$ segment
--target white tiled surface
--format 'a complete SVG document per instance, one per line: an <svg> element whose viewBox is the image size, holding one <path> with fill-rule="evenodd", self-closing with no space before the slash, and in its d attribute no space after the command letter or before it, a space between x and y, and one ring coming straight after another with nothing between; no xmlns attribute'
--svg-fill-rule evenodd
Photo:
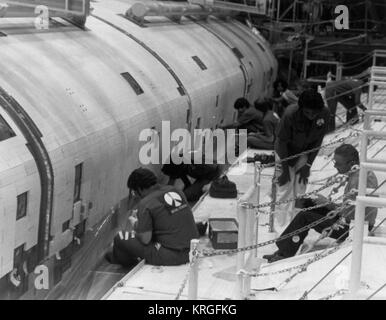
<svg viewBox="0 0 386 320"><path fill-rule="evenodd" d="M161 120L171 120L171 129L186 127L186 112L188 108L188 97L179 95L176 81L159 61L133 40L93 17L89 17L87 22L88 32L73 29L69 32L23 32L12 27L15 22L9 19L1 19L12 36L3 38L0 59L3 71L0 77L0 86L16 99L34 121L43 135L42 140L50 155L54 171L55 185L51 234L54 238L54 250L60 250L68 243L62 239L62 224L72 217L75 165L84 161L81 198L86 209L84 215L88 217L87 227L91 227L101 220L111 208L127 195L126 181L128 173L140 165L138 158L139 145L138 140L140 129L154 126L160 130ZM242 42L230 30L240 34L246 32L240 24L217 22L211 19L207 24L209 31L186 19L176 28L174 23L168 23L156 28L141 28L117 15L127 10L128 2L105 0L94 4L95 14L110 21L140 39L160 56L174 71L187 89L193 109L192 124L193 129L199 116L203 127L213 127L222 121L229 123L233 116L233 104L237 97L243 96L244 79L240 67L240 62L226 45L237 46L244 56L243 61L249 71L249 79L253 84L248 95L251 101L261 98L261 87L267 83L267 74L271 65L275 70L277 65L267 47L266 57L254 54L260 50L256 42L266 45L261 39L245 36L248 41ZM0 142L0 199L8 201L0 201L0 231L4 239L0 253L1 268L0 277L11 270L14 247L25 242L27 249L36 244L39 218L40 182L36 166L22 135L5 112L0 110L1 114L16 132L17 137ZM17 192L30 191L27 217L15 223ZM144 94L137 96L119 73L130 72L144 90ZM203 72L192 59L194 55L199 56L208 69ZM87 211L90 200L93 204L93 210ZM220 98L216 108L215 103L217 94ZM216 32L221 39L209 32Z"/></svg>

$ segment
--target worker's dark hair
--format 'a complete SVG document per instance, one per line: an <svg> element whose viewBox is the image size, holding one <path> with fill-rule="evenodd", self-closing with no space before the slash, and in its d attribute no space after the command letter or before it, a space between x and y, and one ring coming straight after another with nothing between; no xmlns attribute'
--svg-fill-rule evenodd
<svg viewBox="0 0 386 320"><path fill-rule="evenodd" d="M298 104L300 108L304 108L308 109L319 110L323 109L325 105L322 97L321 94L316 91L312 89L308 89L304 91L300 95L299 99Z"/></svg>
<svg viewBox="0 0 386 320"><path fill-rule="evenodd" d="M277 92L279 84L281 84L281 85L285 91L286 90L288 89L288 84L285 80L281 79L277 79L273 84L273 87Z"/></svg>
<svg viewBox="0 0 386 320"><path fill-rule="evenodd" d="M135 170L130 174L130 175L127 182L127 187L132 190L137 191L140 189L146 189L156 184L157 182L157 178L153 172L151 170L143 168L139 168Z"/></svg>
<svg viewBox="0 0 386 320"><path fill-rule="evenodd" d="M359 164L359 154L355 147L350 144L342 144L342 145L337 148L336 147L335 154L337 154L342 156L345 158L353 161L357 164Z"/></svg>
<svg viewBox="0 0 386 320"><path fill-rule="evenodd" d="M239 98L235 101L234 106L234 108L238 110L241 108L247 107L247 109L250 105L249 101L247 99L243 98Z"/></svg>
<svg viewBox="0 0 386 320"><path fill-rule="evenodd" d="M267 100L265 100L261 102L256 101L254 104L255 108L265 114L268 111L273 109L273 107L272 103Z"/></svg>

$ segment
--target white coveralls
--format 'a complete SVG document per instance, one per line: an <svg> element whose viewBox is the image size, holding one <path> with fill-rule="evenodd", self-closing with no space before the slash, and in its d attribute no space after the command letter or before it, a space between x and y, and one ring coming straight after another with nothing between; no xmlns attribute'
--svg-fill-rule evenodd
<svg viewBox="0 0 386 320"><path fill-rule="evenodd" d="M294 166L289 166L290 181L282 186L276 185L276 201L280 201L294 198L305 193L306 191L307 185L303 183L299 183L299 179L300 175L295 173L307 163L307 156L303 154L298 160ZM284 227L288 223L294 218L296 214L295 209L295 200L285 204L275 206L275 211L276 225L280 227ZM281 164L277 164L275 170L275 177L278 178L282 173L282 168ZM279 156L275 153L276 162L280 160Z"/></svg>

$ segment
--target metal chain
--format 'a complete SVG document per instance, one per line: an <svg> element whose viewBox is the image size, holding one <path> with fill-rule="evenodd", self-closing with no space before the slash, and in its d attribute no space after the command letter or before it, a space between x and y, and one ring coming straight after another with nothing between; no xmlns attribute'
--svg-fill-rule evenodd
<svg viewBox="0 0 386 320"><path fill-rule="evenodd" d="M300 153L288 157L277 161L266 164L260 165L261 169L271 167L284 162L288 162L290 160L298 158L302 156L331 146L339 143L343 143L346 140L352 137L357 137L361 134L358 132L353 132L355 133L350 133L347 137L343 137L321 146L316 148L310 149Z"/></svg>
<svg viewBox="0 0 386 320"><path fill-rule="evenodd" d="M189 278L192 266L196 263L197 263L199 257L199 253L197 249L195 249L192 254L193 255L191 261L190 260L188 271L185 277L182 282L177 294L174 300L179 300L185 288Z"/></svg>
<svg viewBox="0 0 386 320"><path fill-rule="evenodd" d="M298 214L304 212L310 211L316 209L324 207L329 204L334 203L330 201L327 202L323 203L324 204L319 204L314 206L301 209L296 212L296 214ZM280 213L276 211L258 211L257 214L259 214L261 213L265 215L272 215Z"/></svg>
<svg viewBox="0 0 386 320"><path fill-rule="evenodd" d="M248 202L243 202L239 205L247 209L260 209L265 207L269 207L273 205L277 206L278 205L285 204L294 201L302 199L316 194L323 190L327 189L328 188L336 183L338 183L342 184L346 182L347 178L347 176L358 171L359 170L359 166L353 166L353 167L347 174L338 176L327 183L323 186L308 193L298 196L294 198L284 200L280 200L275 202L267 202L262 204L256 205L253 204Z"/></svg>
<svg viewBox="0 0 386 320"><path fill-rule="evenodd" d="M317 300L330 300L338 296L342 296L346 294L349 291L346 289L341 289L332 294L326 296L319 299Z"/></svg>
<svg viewBox="0 0 386 320"><path fill-rule="evenodd" d="M248 251L252 250L278 242L292 237L310 229L311 229L325 221L333 219L343 210L348 206L347 203L344 203L341 208L331 211L324 217L299 229L287 234L275 239L260 243L255 245L251 245L246 247L228 250L223 250L215 252L214 250L206 250L202 251L200 257L204 258L223 255L228 255L241 252Z"/></svg>
<svg viewBox="0 0 386 320"><path fill-rule="evenodd" d="M335 247L328 251L321 253L316 254L306 262L300 265L295 266L287 268L272 272L264 273L249 273L249 276L254 277L264 277L276 275L285 273L300 269L301 269L301 273L307 270L308 266L315 262L316 262L323 259L328 256L336 252L342 247L344 243L339 244L341 245ZM288 284L292 279L288 281Z"/></svg>
<svg viewBox="0 0 386 320"><path fill-rule="evenodd" d="M311 289L305 292L301 298L302 299L306 299L309 293L319 285L326 277L325 275L321 280L319 280L317 284ZM350 232L354 227L351 227L337 239L335 240L334 244L339 242L338 241L344 236ZM369 195L370 196L372 195L380 188L386 183L386 178L382 183L377 186L377 188L372 191ZM352 207L351 210L350 210L343 215L343 217L345 217L352 213L354 211ZM352 252L351 250L350 253L345 256L345 258L340 261L334 268L335 268L349 256ZM380 227L380 226L384 221L383 219L383 221L373 228L372 232L373 232ZM353 242L351 241L353 240L349 239L338 245L339 248L344 243L348 241L349 242ZM322 254L328 250L328 248L326 248L322 253ZM365 216L365 220L369 214L368 212ZM330 272L330 270L327 274L327 276Z"/></svg>
<svg viewBox="0 0 386 320"><path fill-rule="evenodd" d="M331 200L321 204L317 204L317 205L301 209L297 211L296 210L296 214L309 211L316 209L317 209L327 206L325 205L333 204L343 198L346 197L351 194L355 194L356 190L352 189L349 193L345 194L343 194L335 199L336 200L332 201ZM273 215L277 214L280 212L274 211L264 211L258 210L256 214ZM328 198L330 198L331 197L333 193L331 192ZM333 192L336 193L337 191Z"/></svg>

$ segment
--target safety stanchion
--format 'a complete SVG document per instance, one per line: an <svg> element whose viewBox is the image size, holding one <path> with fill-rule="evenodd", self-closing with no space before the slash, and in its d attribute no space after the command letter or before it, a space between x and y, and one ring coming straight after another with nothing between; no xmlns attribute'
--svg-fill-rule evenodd
<svg viewBox="0 0 386 320"><path fill-rule="evenodd" d="M256 204L259 205L260 203L261 183L261 162L255 162L254 167L254 184L256 192ZM256 226L255 231L255 245L259 244L258 243L258 237L259 219L259 215L258 212L255 216L255 222ZM257 258L257 255L258 251L256 247L255 252L255 258Z"/></svg>
<svg viewBox="0 0 386 320"><path fill-rule="evenodd" d="M273 176L272 181L271 193L272 199L272 203L270 207L270 212L271 212L269 216L269 228L268 232L270 233L274 233L275 232L274 225L274 214L276 206L275 207L276 197L276 192L277 194L276 185L276 171Z"/></svg>
<svg viewBox="0 0 386 320"><path fill-rule="evenodd" d="M239 200L237 204L237 215L239 223L238 238L237 247L242 248L248 246L252 246L254 243L256 218L255 209L250 207L246 204L254 203L258 197L255 183ZM237 253L237 259L236 268L237 274L236 293L235 298L239 300L245 299L249 295L251 284L250 285L251 277L245 274L252 271L252 265L254 261L254 255L252 251L248 252L243 251ZM256 181L257 176L255 178Z"/></svg>
<svg viewBox="0 0 386 320"><path fill-rule="evenodd" d="M246 220L246 208L242 206L241 198L237 204L237 214L239 226L238 229L238 249L242 248L246 246L245 242ZM243 299L243 278L240 272L244 267L245 259L245 253L246 252L242 251L237 253L236 270L237 274L235 299L239 300Z"/></svg>
<svg viewBox="0 0 386 320"><path fill-rule="evenodd" d="M188 299L191 300L197 300L198 286L198 263L196 254L199 242L199 240L197 239L193 239L191 240L190 251L190 257L191 261L188 286Z"/></svg>

